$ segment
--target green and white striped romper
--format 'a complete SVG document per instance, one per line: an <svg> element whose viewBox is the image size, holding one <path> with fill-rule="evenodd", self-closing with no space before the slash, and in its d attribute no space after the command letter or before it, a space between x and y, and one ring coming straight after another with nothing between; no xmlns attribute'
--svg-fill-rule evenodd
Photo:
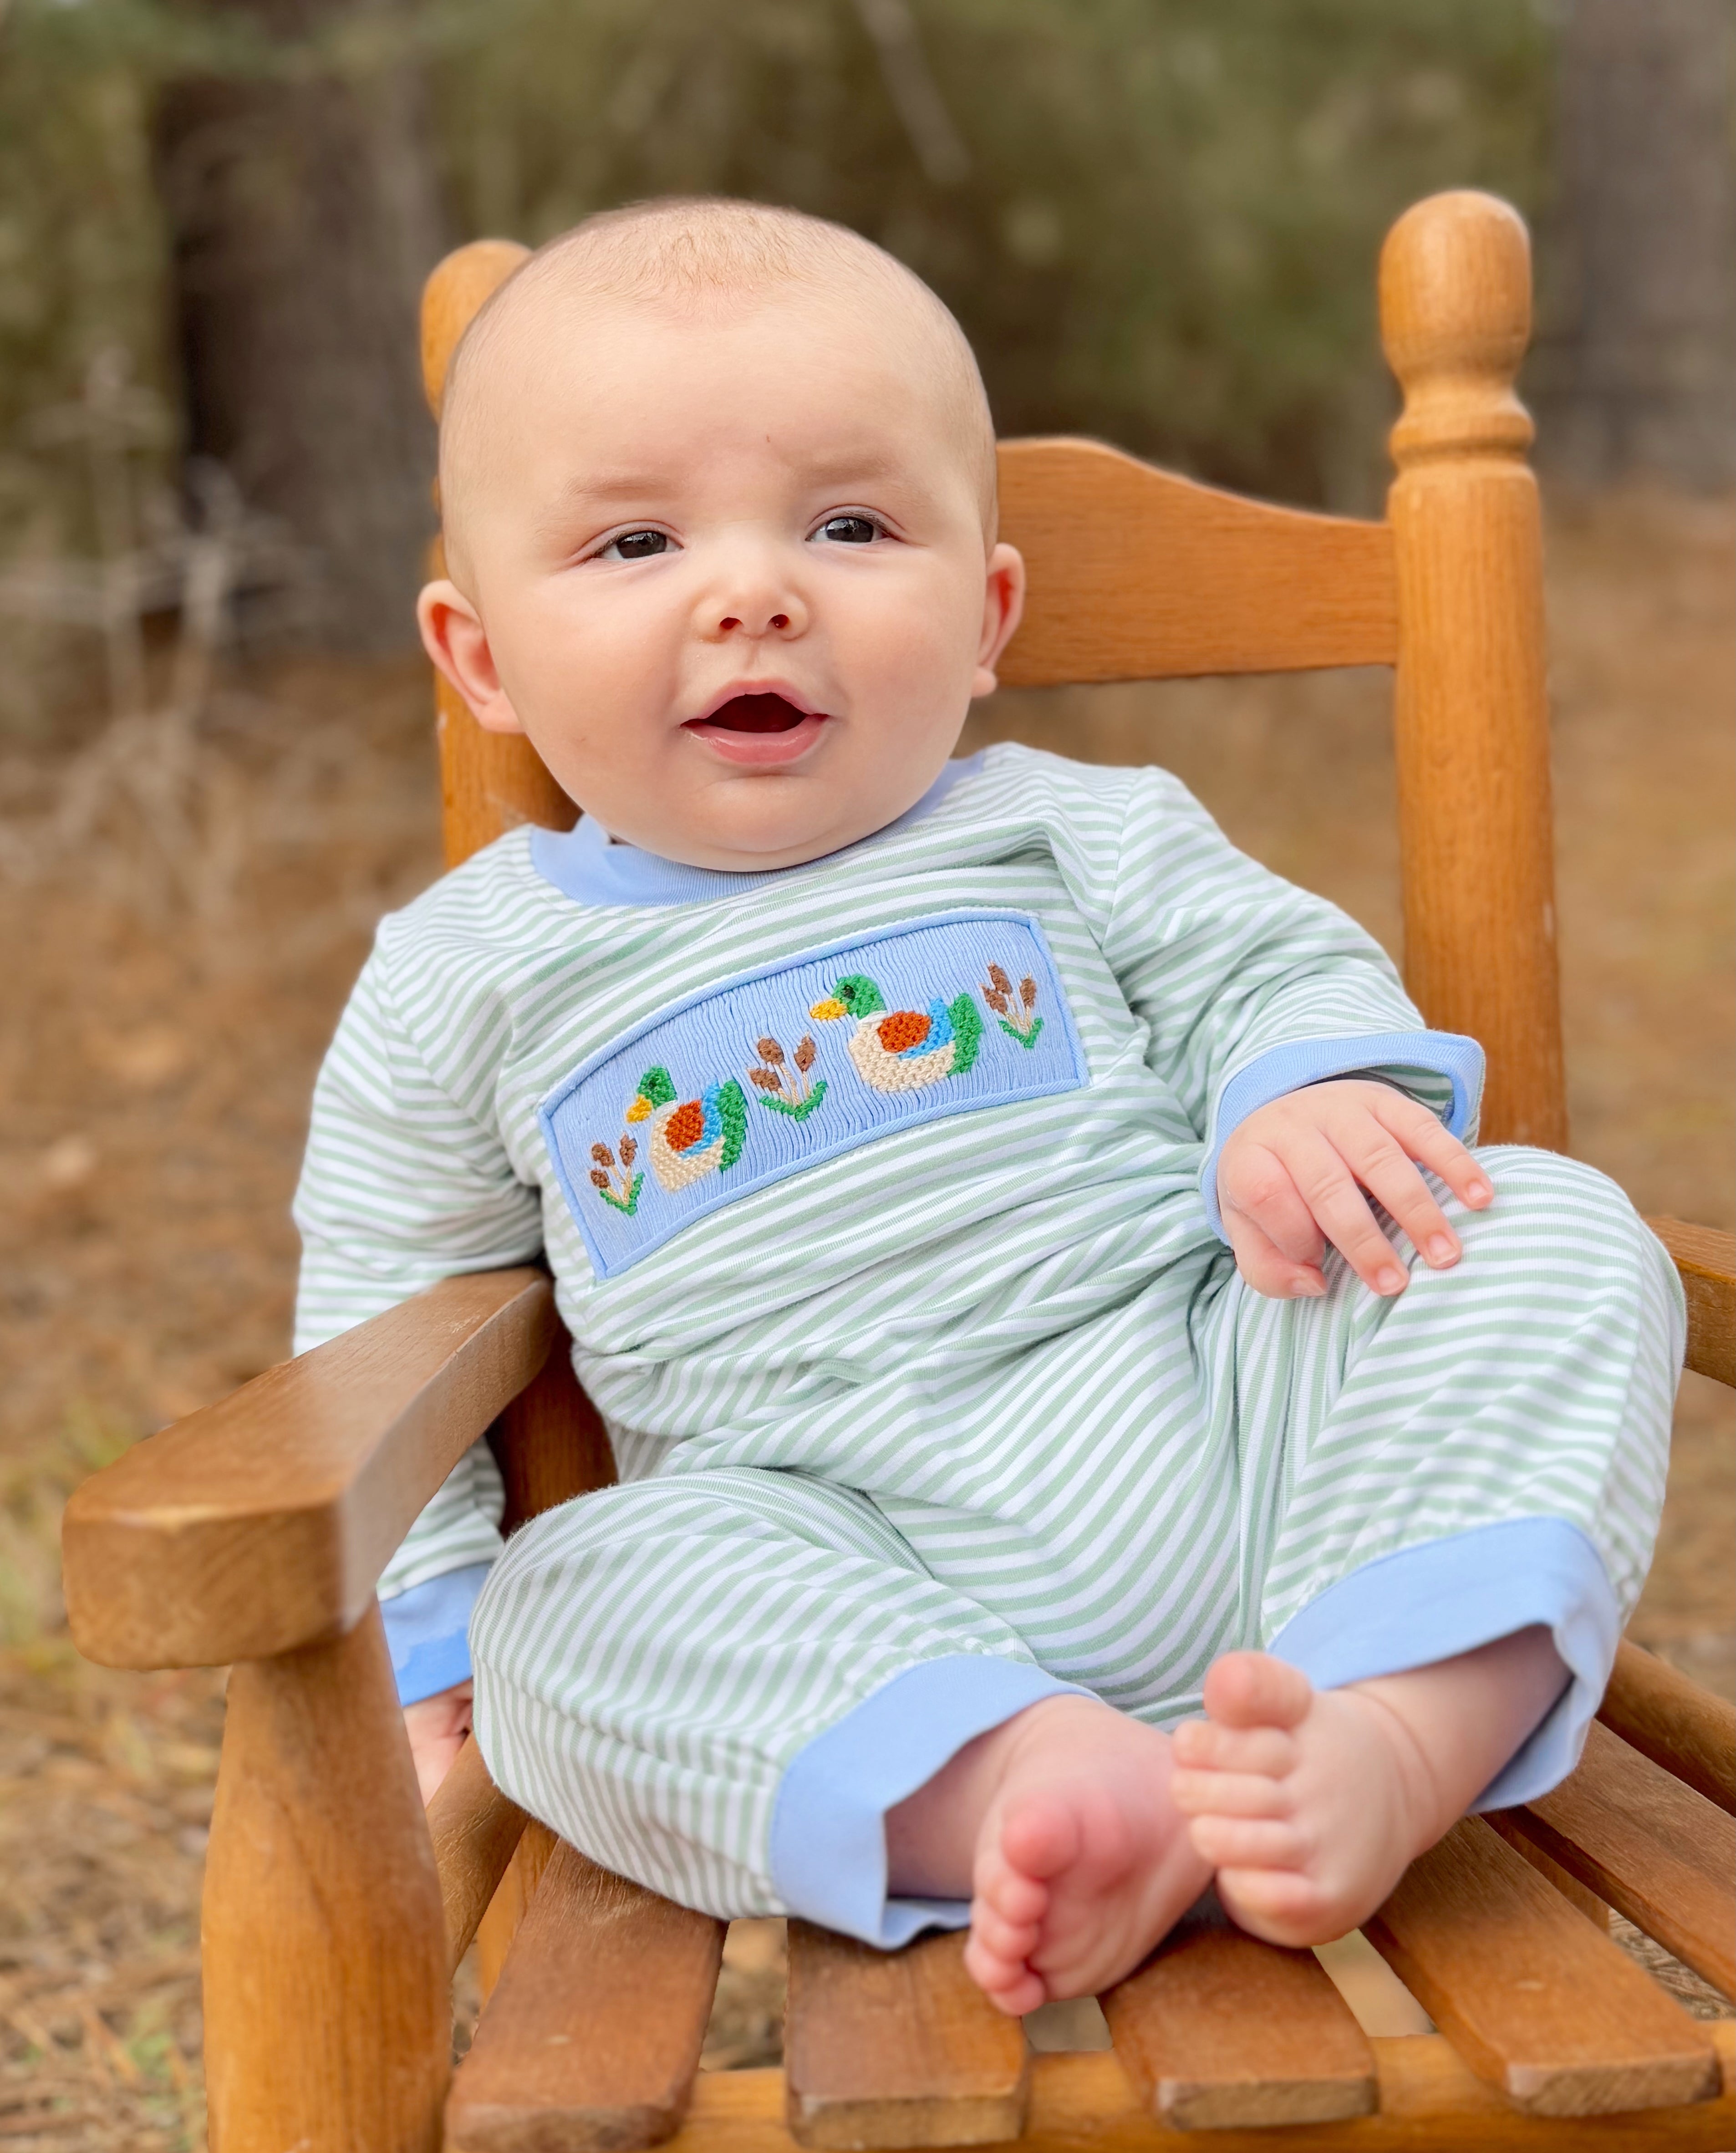
<svg viewBox="0 0 1736 2153"><path fill-rule="evenodd" d="M319 1080L296 1215L305 1240L298 1351L451 1274L547 1256L582 1379L609 1427L622 1483L535 1519L501 1550L498 1475L478 1444L421 1517L380 1585L403 1697L430 1695L475 1667L476 1736L501 1786L598 1860L719 1916L792 1911L885 1945L966 1909L886 1897L883 1816L967 1740L1042 1696L1075 1686L1163 1726L1194 1710L1212 1657L1235 1646L1267 1647L1328 1686L1433 1662L1534 1622L1549 1623L1572 1682L1484 1799L1516 1802L1571 1769L1644 1575L1658 1517L1684 1321L1673 1270L1617 1188L1582 1164L1515 1147L1484 1151L1497 1200L1480 1215L1448 1203L1465 1256L1382 1301L1331 1259L1324 1300L1268 1301L1239 1280L1212 1200L1217 1151L1247 1112L1298 1086L1356 1070L1403 1084L1469 1136L1482 1060L1473 1042L1425 1031L1380 949L1344 915L1240 855L1174 779L1000 747L958 765L899 822L832 858L771 874L714 874L611 844L596 826L507 835L384 924Z"/></svg>

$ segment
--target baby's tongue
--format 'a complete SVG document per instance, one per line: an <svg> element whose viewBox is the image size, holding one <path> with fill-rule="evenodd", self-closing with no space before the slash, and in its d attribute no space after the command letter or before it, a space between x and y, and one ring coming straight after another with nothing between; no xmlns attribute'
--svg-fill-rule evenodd
<svg viewBox="0 0 1736 2153"><path fill-rule="evenodd" d="M803 715L779 694L769 693L735 696L705 722L720 729L751 734L787 731L802 722Z"/></svg>

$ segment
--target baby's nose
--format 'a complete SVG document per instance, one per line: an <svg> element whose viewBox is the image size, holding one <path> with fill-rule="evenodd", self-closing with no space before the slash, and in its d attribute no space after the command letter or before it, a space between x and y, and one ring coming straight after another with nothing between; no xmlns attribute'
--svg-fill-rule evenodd
<svg viewBox="0 0 1736 2153"><path fill-rule="evenodd" d="M787 632L792 624L789 614L784 612L776 612L765 618L762 632ZM718 623L720 633L726 634L747 628L749 624L746 618L741 615L729 614L722 617Z"/></svg>

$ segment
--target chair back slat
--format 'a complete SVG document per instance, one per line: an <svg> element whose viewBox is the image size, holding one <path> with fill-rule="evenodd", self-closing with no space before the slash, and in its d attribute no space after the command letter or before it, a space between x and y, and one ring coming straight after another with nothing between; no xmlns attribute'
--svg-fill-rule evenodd
<svg viewBox="0 0 1736 2153"><path fill-rule="evenodd" d="M1662 1658L1624 1639L1618 1643L1614 1667L1597 1717L1627 1743L1730 1814L1736 1814L1736 1707L1698 1685Z"/></svg>
<svg viewBox="0 0 1736 2153"><path fill-rule="evenodd" d="M681 1908L596 1866L563 1842L557 1845L513 1941L497 1984L447 2099L445 2145L454 2153L512 2153L512 2149L559 2145L568 2153L632 2153L668 2140L685 2115L715 1994L724 1934L723 1923Z"/></svg>
<svg viewBox="0 0 1736 2153"><path fill-rule="evenodd" d="M1377 2098L1375 2053L1347 2004L1312 1953L1271 1947L1233 1927L1210 1899L1179 1923L1143 1965L1101 1998L1117 2056L1146 2107L1158 2123L1177 2130L1242 2129L1337 2121L1374 2113Z"/></svg>
<svg viewBox="0 0 1736 2153"><path fill-rule="evenodd" d="M1294 512L1222 491L1158 469L1097 441L1062 438L1006 440L1000 445L1000 536L1024 553L1030 582L1026 615L998 669L1004 685L1019 687L1394 664L1398 645L1397 583L1391 532L1383 524Z"/></svg>
<svg viewBox="0 0 1736 2153"><path fill-rule="evenodd" d="M1697 2103L1713 2098L1721 2085L1718 2059L1708 2035L1656 1982L1479 1818L1467 1818L1413 1862L1381 1909L1362 1927L1471 2069L1527 2113L1549 2116L1589 2116Z"/></svg>
<svg viewBox="0 0 1736 2153"><path fill-rule="evenodd" d="M1598 1723L1592 1723L1581 1764L1562 1784L1520 1809L1494 1814L1489 1820L1510 1843L1542 1853L1732 2000L1736 2000L1736 1820Z"/></svg>
<svg viewBox="0 0 1736 2153"><path fill-rule="evenodd" d="M964 1970L962 1933L925 1937L896 1953L881 1952L799 1920L790 1923L786 2050L788 2125L797 2143L809 2148L855 2149L998 2144L1021 2136L1025 2126L1029 2079L1028 2053L1022 2026L992 2005Z"/></svg>

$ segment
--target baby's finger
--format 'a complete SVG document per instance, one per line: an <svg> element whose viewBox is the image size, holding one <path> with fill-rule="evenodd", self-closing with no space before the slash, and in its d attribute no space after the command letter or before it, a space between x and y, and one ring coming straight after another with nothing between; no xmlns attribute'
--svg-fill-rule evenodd
<svg viewBox="0 0 1736 2153"><path fill-rule="evenodd" d="M1358 1182L1378 1199L1433 1268L1443 1269L1457 1263L1462 1252L1459 1241L1428 1184L1398 1142L1372 1117L1338 1137L1339 1151Z"/></svg>
<svg viewBox="0 0 1736 2153"><path fill-rule="evenodd" d="M1317 1265L1292 1262L1278 1249L1255 1221L1233 1209L1224 1213L1224 1224L1241 1275L1253 1290L1271 1298L1320 1297L1326 1290L1324 1278Z"/></svg>
<svg viewBox="0 0 1736 2153"><path fill-rule="evenodd" d="M1227 1150L1219 1176L1219 1200L1226 1214L1233 1210L1249 1219L1284 1257L1300 1265L1317 1266L1325 1248L1320 1232L1283 1158L1266 1144Z"/></svg>
<svg viewBox="0 0 1736 2153"><path fill-rule="evenodd" d="M1390 1089L1375 1106L1376 1116L1404 1146L1410 1156L1434 1173L1469 1209L1482 1209L1493 1199L1494 1191L1489 1178L1475 1156L1428 1108Z"/></svg>
<svg viewBox="0 0 1736 2153"><path fill-rule="evenodd" d="M1408 1275L1376 1220L1351 1170L1335 1145L1316 1129L1298 1131L1287 1159L1298 1188L1321 1229L1363 1283L1384 1297L1401 1294L1408 1283Z"/></svg>

